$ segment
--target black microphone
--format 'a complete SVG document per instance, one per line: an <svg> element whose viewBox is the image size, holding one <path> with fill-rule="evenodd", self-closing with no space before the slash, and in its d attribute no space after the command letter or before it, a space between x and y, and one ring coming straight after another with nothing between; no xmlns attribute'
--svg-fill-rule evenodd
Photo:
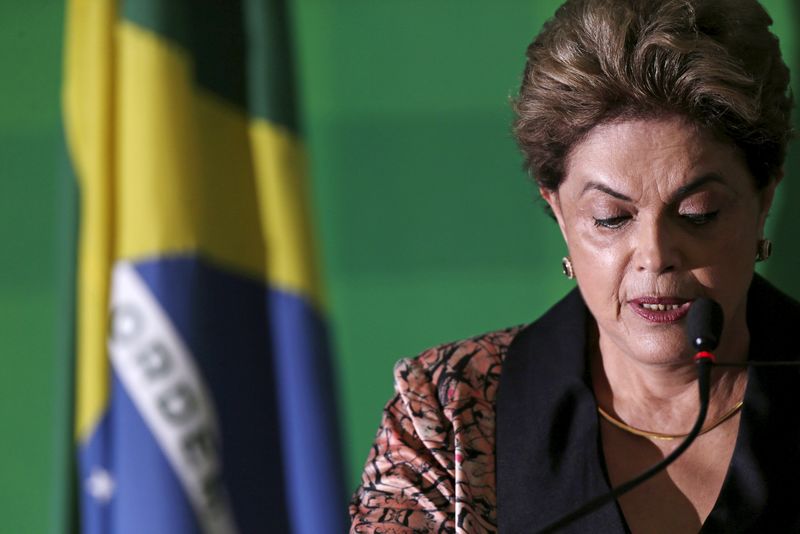
<svg viewBox="0 0 800 534"><path fill-rule="evenodd" d="M575 510L538 531L541 534L556 532L618 498L651 478L675 461L692 443L701 431L708 411L710 383L710 371L715 359L711 351L715 350L719 342L724 322L724 315L720 305L711 299L699 298L693 302L687 315L687 336L691 346L699 350L694 357L697 368L700 409L694 425L682 443L671 453L661 461L639 475L604 494L591 500Z"/></svg>
<svg viewBox="0 0 800 534"><path fill-rule="evenodd" d="M705 298L699 298L694 301L691 306L687 315L687 336L691 345L701 352L713 351L718 345L722 330L724 321L724 315L721 307L716 301Z"/></svg>

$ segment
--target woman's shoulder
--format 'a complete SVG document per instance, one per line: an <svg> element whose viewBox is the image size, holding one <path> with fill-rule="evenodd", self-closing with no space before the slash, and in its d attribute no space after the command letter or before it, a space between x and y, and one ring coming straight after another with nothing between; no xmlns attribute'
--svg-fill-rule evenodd
<svg viewBox="0 0 800 534"><path fill-rule="evenodd" d="M394 370L395 388L398 393L408 390L413 391L421 388L429 392L435 392L437 404L443 407L455 400L456 396L462 397L465 395L482 398L490 402L494 401L501 368L510 344L524 326L515 326L485 333L477 336L435 346L424 351L415 357L402 359L395 364Z"/></svg>
<svg viewBox="0 0 800 534"><path fill-rule="evenodd" d="M752 316L761 317L764 313L777 315L780 318L788 318L794 323L799 315L800 317L800 302L774 285L768 280L756 273L753 278L748 296L748 305L750 308L747 312Z"/></svg>

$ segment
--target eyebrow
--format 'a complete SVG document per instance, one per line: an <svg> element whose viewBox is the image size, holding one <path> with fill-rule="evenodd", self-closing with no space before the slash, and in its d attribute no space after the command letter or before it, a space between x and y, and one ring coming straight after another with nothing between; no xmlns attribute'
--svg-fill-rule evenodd
<svg viewBox="0 0 800 534"><path fill-rule="evenodd" d="M702 175L691 182L679 188L671 195L669 203L672 203L688 195L707 184L714 182L727 186L727 184L719 174L713 172ZM587 192L591 190L597 190L623 201L632 202L633 200L625 194L621 193L602 183L594 181L590 181L584 187L581 193L581 197Z"/></svg>
<svg viewBox="0 0 800 534"><path fill-rule="evenodd" d="M677 189L671 196L670 203L673 203L687 196L691 193L705 185L712 182L719 183L727 187L730 187L728 185L720 175L712 172L713 173L708 173L699 177L688 184Z"/></svg>
<svg viewBox="0 0 800 534"><path fill-rule="evenodd" d="M599 182L593 181L589 181L585 186L582 191L580 196L582 196L587 192L591 190L597 190L607 194L615 198L628 202L632 202L631 198L621 193L616 191L608 186Z"/></svg>

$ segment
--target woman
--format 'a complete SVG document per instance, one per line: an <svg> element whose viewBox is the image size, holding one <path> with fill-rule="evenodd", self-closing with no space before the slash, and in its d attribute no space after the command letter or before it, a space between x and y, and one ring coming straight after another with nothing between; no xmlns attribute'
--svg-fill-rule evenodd
<svg viewBox="0 0 800 534"><path fill-rule="evenodd" d="M790 335L800 316L800 306L754 274L754 262L768 258L771 247L762 232L782 170L789 130L788 74L766 13L755 0L568 0L532 43L516 108L515 132L528 166L559 226L570 254L563 261L564 273L577 281L577 288L536 322L432 349L395 367L397 396L390 401L350 510L356 532L533 532L646 469L674 450L694 423L698 408L696 375L685 333L685 316L693 300L705 296L719 302L726 316L717 361L732 363L764 359L792 359ZM566 529L576 532L732 532L800 531L800 511L792 488L800 465L800 382L797 371L718 366L712 374L709 411L702 434L668 470Z"/></svg>

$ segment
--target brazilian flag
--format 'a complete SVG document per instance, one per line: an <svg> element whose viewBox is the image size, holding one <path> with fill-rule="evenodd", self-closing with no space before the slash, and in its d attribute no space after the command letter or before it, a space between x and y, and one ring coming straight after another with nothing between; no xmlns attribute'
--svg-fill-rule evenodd
<svg viewBox="0 0 800 534"><path fill-rule="evenodd" d="M331 372L309 211L305 155L297 123L287 8L278 0L72 0L68 1L63 104L68 153L79 193L76 305L75 428L79 525L82 533L337 533L345 530L345 498Z"/></svg>

